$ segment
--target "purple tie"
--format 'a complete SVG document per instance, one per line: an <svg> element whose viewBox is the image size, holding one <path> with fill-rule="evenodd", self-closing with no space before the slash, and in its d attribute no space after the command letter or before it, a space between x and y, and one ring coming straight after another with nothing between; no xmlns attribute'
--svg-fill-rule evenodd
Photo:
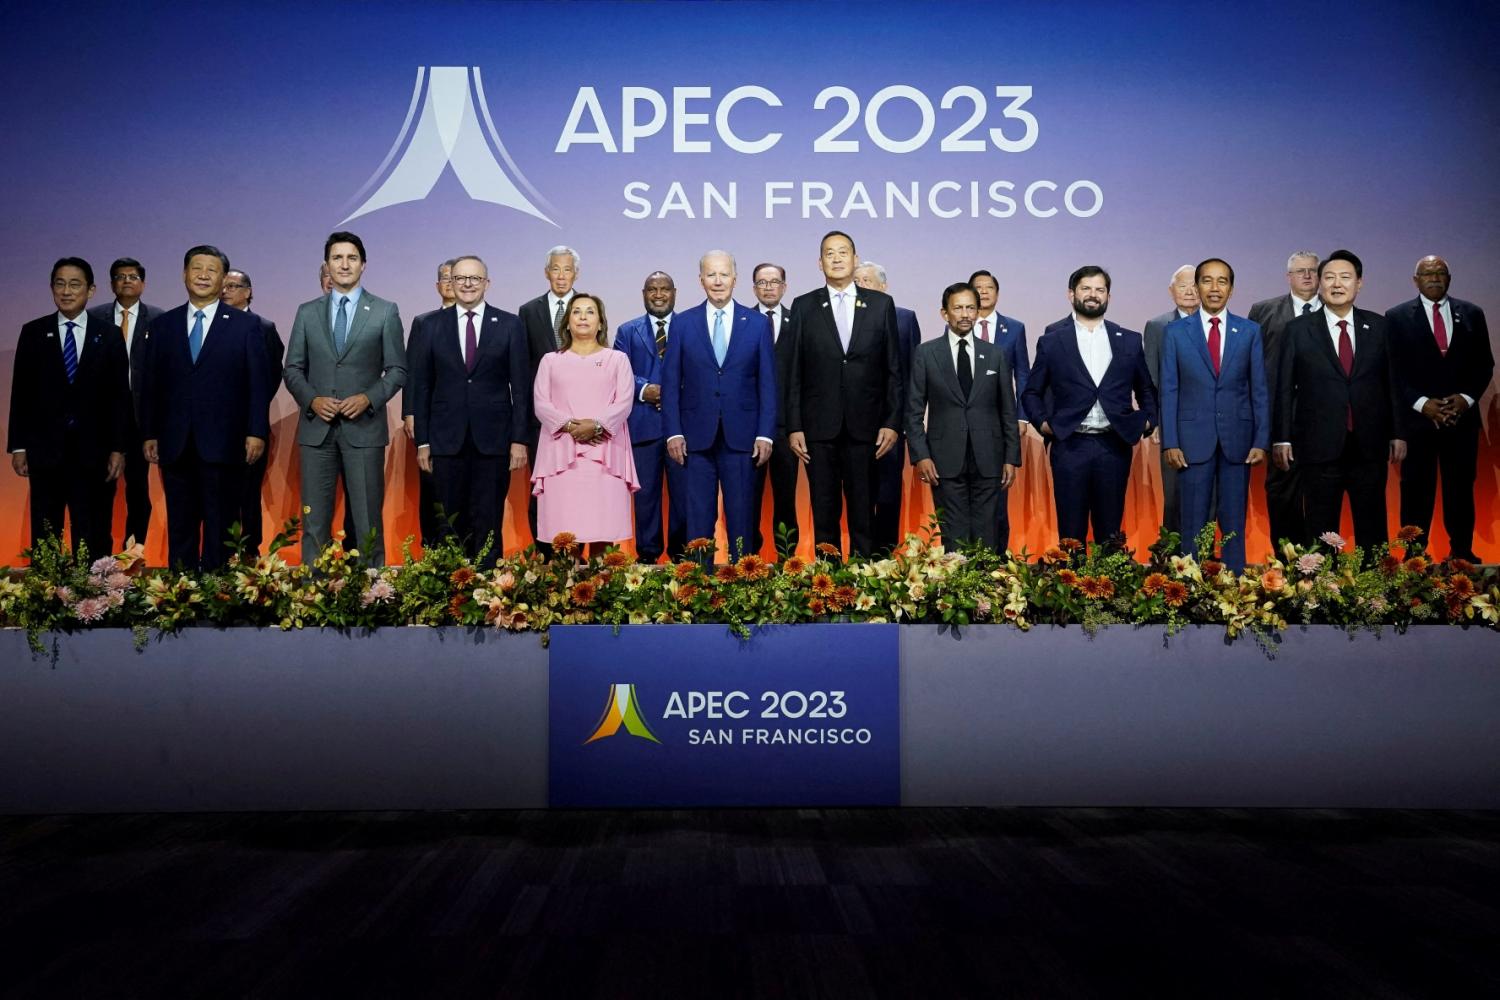
<svg viewBox="0 0 1500 1000"><path fill-rule="evenodd" d="M465 363L467 372L472 374L477 364L477 337L474 322L474 311L466 311L467 319L465 337Z"/></svg>

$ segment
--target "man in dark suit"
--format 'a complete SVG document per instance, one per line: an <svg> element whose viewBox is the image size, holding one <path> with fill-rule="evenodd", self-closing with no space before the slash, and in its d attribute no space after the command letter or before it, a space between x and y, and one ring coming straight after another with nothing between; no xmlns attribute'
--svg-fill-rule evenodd
<svg viewBox="0 0 1500 1000"><path fill-rule="evenodd" d="M451 275L454 259L448 259L438 266L435 287L441 302L440 308L419 314L412 319L407 336L407 352L409 357L420 349L418 340L428 320L455 304ZM442 535L443 529L438 520L435 505L436 501L432 474L418 465L418 495L419 541L428 544ZM401 410L404 434L409 441L414 441L414 418L412 408L412 392L408 389L402 392Z"/></svg>
<svg viewBox="0 0 1500 1000"><path fill-rule="evenodd" d="M1260 325L1265 353L1269 397L1274 408L1278 399L1279 352L1284 331L1293 319L1319 310L1323 306L1318 296L1318 254L1300 249L1289 256L1287 263L1288 294L1257 302L1249 309L1248 318ZM1307 536L1303 492L1298 480L1299 470L1296 465L1283 469L1274 462L1267 464L1265 484L1270 534L1273 544L1285 539L1300 541Z"/></svg>
<svg viewBox="0 0 1500 1000"><path fill-rule="evenodd" d="M456 532L469 556L476 557L492 533L493 541L481 566L492 568L503 553L503 508L510 472L525 466L527 429L531 410L532 380L523 327L517 317L484 302L490 284L485 263L475 256L460 256L450 269L456 305L427 314L423 330L411 339L416 348L408 357L418 465L432 474L438 501L453 522L444 529Z"/></svg>
<svg viewBox="0 0 1500 1000"><path fill-rule="evenodd" d="M221 293L221 301L227 306L257 315L267 356L267 404L280 388L284 343L274 322L252 312L253 288L250 276L242 270L229 269ZM242 540L250 556L258 555L263 539L261 491L270 453L268 438L267 447L258 460L247 468L242 486L237 519L242 527Z"/></svg>
<svg viewBox="0 0 1500 1000"><path fill-rule="evenodd" d="M561 349L560 333L580 270L580 257L572 247L558 245L547 251L544 273L549 285L547 292L523 304L517 311L526 331L533 383L543 355ZM536 448L540 433L540 424L533 414L527 443L529 467L534 467ZM537 499L528 489L528 521L534 537L537 525ZM535 539L536 548L544 557L551 557L551 539Z"/></svg>
<svg viewBox="0 0 1500 1000"><path fill-rule="evenodd" d="M65 512L70 521L74 549L81 541L92 559L111 553L111 510L115 481L123 471L132 428L128 356L123 338L114 324L84 311L95 285L91 264L81 258L67 257L55 262L50 276L55 312L23 325L17 342L12 379L7 445L15 473L29 480L32 543L63 533Z"/></svg>
<svg viewBox="0 0 1500 1000"><path fill-rule="evenodd" d="M941 313L946 325L944 336L917 347L913 356L906 415L907 442L919 480L930 484L946 550L977 541L994 550L997 546L998 506L1020 463L1019 433L1007 359L998 345L973 340L971 334L978 311L978 294L966 283L956 283L944 289Z"/></svg>
<svg viewBox="0 0 1500 1000"><path fill-rule="evenodd" d="M975 325L975 337L979 342L995 342L1006 356L1014 385L1019 435L1024 438L1028 423L1022 400L1030 375L1030 364L1024 323L998 312L998 280L989 270L979 270L970 275L969 282L979 296L978 318ZM1008 551L1010 538L1009 495L1007 486L1000 498L997 533L999 551Z"/></svg>
<svg viewBox="0 0 1500 1000"><path fill-rule="evenodd" d="M1199 304L1193 277L1195 268L1190 264L1184 264L1173 273L1169 286L1169 292L1174 303L1174 308L1148 321L1143 332L1144 353L1153 384L1159 395L1162 345L1166 326L1197 311ZM1160 449L1161 453L1159 457L1163 495L1162 528L1181 534L1179 492L1177 481L1177 470L1167 463L1164 449ZM1160 426L1153 431L1152 439L1160 446Z"/></svg>
<svg viewBox="0 0 1500 1000"><path fill-rule="evenodd" d="M1320 296L1325 308L1299 317L1288 324L1280 347L1274 454L1277 465L1300 464L1307 522L1305 542L1339 529L1344 494L1349 496L1356 545L1368 550L1388 540L1385 492L1387 466L1405 458L1406 444L1396 424L1396 391L1385 321L1382 315L1353 306L1362 282L1362 263L1350 250L1336 250L1320 264Z"/></svg>
<svg viewBox="0 0 1500 1000"><path fill-rule="evenodd" d="M901 517L907 450L899 436L896 446L877 461L875 506L872 521L875 552L885 554L894 549L901 537ZM906 414L913 353L922 340L918 318L912 310L896 305L898 351L900 364L902 413ZM866 260L855 269L855 282L860 288L889 294L887 271L881 264ZM906 429L906 417L897 431L903 437ZM1004 507L1002 491L1000 505ZM999 517L1004 521L1003 510Z"/></svg>
<svg viewBox="0 0 1500 1000"><path fill-rule="evenodd" d="M687 539L687 499L685 469L681 464L667 461L665 436L662 429L661 398L664 359L672 335L676 290L672 277L658 270L647 276L642 291L646 313L623 324L617 329L613 346L630 358L635 384L635 399L628 423L639 489L634 495L634 524L637 561L649 564L658 562L664 550L673 561L681 559ZM668 498L666 542L664 548L662 499L664 484Z"/></svg>
<svg viewBox="0 0 1500 1000"><path fill-rule="evenodd" d="M141 433L142 379L137 376L145 364L149 346L148 329L151 322L162 310L142 301L145 285L145 268L138 260L123 256L111 264L110 278L113 301L89 309L89 319L120 328L130 363L129 367L132 402L129 426L129 444L125 450L124 487L126 502L125 532L115 550L123 550L129 538L144 545L148 533L152 509L149 481L150 464L144 458ZM111 505L117 487L107 487Z"/></svg>
<svg viewBox="0 0 1500 1000"><path fill-rule="evenodd" d="M227 257L215 247L199 245L184 254L184 278L188 302L155 318L150 325L151 347L148 360L143 451L150 462L159 463L167 506L169 563L190 570L213 570L226 563L228 528L237 518L245 468L262 457L268 437L269 372L264 337L258 317L223 306L219 297L230 265Z"/></svg>
<svg viewBox="0 0 1500 1000"><path fill-rule="evenodd" d="M793 452L807 466L816 543L841 549L840 513L847 517L850 555L870 555L874 550L873 519L876 491L875 463L896 446L901 418L901 379L898 326L893 300L882 292L857 288L852 275L859 262L851 237L834 230L821 239L818 265L827 285L799 296L793 303L790 323L794 340L789 386L786 394L788 442Z"/></svg>
<svg viewBox="0 0 1500 1000"><path fill-rule="evenodd" d="M1440 467L1443 487L1443 521L1449 540L1449 556L1479 562L1473 548L1475 513L1474 489L1481 425L1475 404L1488 387L1495 366L1484 312L1479 306L1448 296L1451 275L1445 259L1430 254L1417 262L1413 280L1420 295L1386 312L1398 408L1408 450L1400 472L1400 523L1430 530Z"/></svg>
<svg viewBox="0 0 1500 1000"><path fill-rule="evenodd" d="M662 418L669 459L686 467L689 538L713 538L722 491L728 552L732 561L751 553L754 467L768 462L772 449L776 408L775 357L769 324L764 315L731 300L737 273L733 257L725 251L711 251L700 258L700 281L708 297L702 305L677 315L663 365Z"/></svg>
<svg viewBox="0 0 1500 1000"><path fill-rule="evenodd" d="M801 535L797 498L798 482L801 464L788 443L786 429L786 392L789 387L794 340L790 335L791 310L782 302L787 286L785 268L778 264L768 262L757 265L753 273L757 310L765 315L771 327L776 356L778 396L776 432L770 462L756 468L753 511L754 551L763 552L762 505L768 477L772 496L773 543L780 543L774 535L785 524L792 549Z"/></svg>
<svg viewBox="0 0 1500 1000"><path fill-rule="evenodd" d="M1048 443L1060 537L1085 541L1091 525L1096 544L1120 534L1134 445L1150 432L1156 421L1157 398L1144 357L1140 334L1103 319L1108 305L1111 277L1099 266L1078 268L1068 279L1072 315L1047 327L1039 341L1025 394L1025 408Z"/></svg>

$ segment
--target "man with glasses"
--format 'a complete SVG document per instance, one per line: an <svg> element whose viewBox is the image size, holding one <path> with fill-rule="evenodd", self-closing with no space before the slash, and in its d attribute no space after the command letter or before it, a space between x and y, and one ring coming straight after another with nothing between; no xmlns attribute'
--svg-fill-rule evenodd
<svg viewBox="0 0 1500 1000"><path fill-rule="evenodd" d="M129 257L122 257L111 263L110 278L113 301L89 309L90 320L120 328L130 363L129 370L132 403L129 427L130 442L125 451L124 485L126 514L124 535L115 549L123 549L128 538L144 544L147 538L152 509L149 481L150 464L144 458L140 431L143 381L139 374L145 365L149 344L148 324L162 312L158 307L142 302L145 286L145 268L139 261ZM111 501L116 492L112 486L108 491Z"/></svg>
<svg viewBox="0 0 1500 1000"><path fill-rule="evenodd" d="M455 259L450 258L437 267L435 289L442 303L438 309L418 314L411 322L407 339L408 358L419 350L419 339L428 320L446 309L453 307L456 301L451 276ZM443 533L434 505L436 501L431 473L421 468L418 462L419 542L425 545ZM401 411L404 431L407 441L414 441L414 418L412 408L412 392L409 387L402 393Z"/></svg>
<svg viewBox="0 0 1500 1000"><path fill-rule="evenodd" d="M762 507L768 477L772 496L772 536L783 524L788 529L793 547L800 534L797 495L800 464L788 445L785 424L786 407L785 392L789 384L792 338L781 334L788 329L791 312L782 302L787 287L785 269L779 263L758 263L753 272L753 284L757 311L765 315L771 326L775 353L778 396L776 431L771 457L768 463L757 467L753 489L753 551L759 553L763 550Z"/></svg>
<svg viewBox="0 0 1500 1000"><path fill-rule="evenodd" d="M548 283L548 291L520 306L518 314L525 327L533 382L543 356L561 348L560 334L580 269L580 257L572 247L557 245L547 251L544 267L544 276ZM533 413L527 440L528 466L533 466L541 426ZM537 529L537 502L528 485L528 521L534 537ZM535 539L536 548L546 558L552 555L551 539Z"/></svg>
<svg viewBox="0 0 1500 1000"><path fill-rule="evenodd" d="M249 275L241 270L229 269L221 293L221 301L232 308L255 315L259 323L268 363L267 405L280 388L284 343L274 323L264 317L252 312L253 288ZM259 459L247 469L240 498L238 519L246 552L252 557L258 555L263 537L261 491L270 453L268 438L267 447Z"/></svg>
<svg viewBox="0 0 1500 1000"><path fill-rule="evenodd" d="M877 462L876 500L873 516L874 545L878 553L888 553L894 549L900 537L900 521L906 461L903 420L896 446ZM913 353L921 341L920 325L915 312L897 305L896 310L901 376L902 413L906 413ZM888 273L882 265L866 260L855 271L855 283L862 288L888 293ZM1004 524L1008 533L1008 521L1003 512L998 514L997 525ZM1001 493L1002 510L1006 493ZM1008 489L1008 480L1003 489Z"/></svg>

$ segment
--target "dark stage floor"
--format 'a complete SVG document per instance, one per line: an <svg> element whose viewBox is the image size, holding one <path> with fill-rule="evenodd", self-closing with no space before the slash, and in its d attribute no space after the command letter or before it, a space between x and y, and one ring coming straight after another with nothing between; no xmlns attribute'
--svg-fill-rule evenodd
<svg viewBox="0 0 1500 1000"><path fill-rule="evenodd" d="M902 810L301 814L0 818L0 994L21 997L631 996L890 997L974 996L1473 997L1500 995L1500 813L1186 810Z"/></svg>

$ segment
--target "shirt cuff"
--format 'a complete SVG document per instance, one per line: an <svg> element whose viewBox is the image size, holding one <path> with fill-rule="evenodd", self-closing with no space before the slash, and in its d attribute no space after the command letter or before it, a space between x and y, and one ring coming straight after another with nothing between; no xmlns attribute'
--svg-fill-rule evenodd
<svg viewBox="0 0 1500 1000"><path fill-rule="evenodd" d="M763 441L774 446L774 441L770 438L762 436L758 436L754 439L758 442Z"/></svg>
<svg viewBox="0 0 1500 1000"><path fill-rule="evenodd" d="M1282 442L1273 442L1271 447L1277 447L1284 446L1291 447L1291 441L1284 441Z"/></svg>
<svg viewBox="0 0 1500 1000"><path fill-rule="evenodd" d="M26 454L26 449L22 448L20 449L16 449L9 452L14 455L15 454Z"/></svg>
<svg viewBox="0 0 1500 1000"><path fill-rule="evenodd" d="M1467 394L1461 393L1460 394L1471 408L1475 403L1474 399Z"/></svg>
<svg viewBox="0 0 1500 1000"><path fill-rule="evenodd" d="M684 435L679 434L667 437L667 444L674 440L685 440Z"/></svg>
<svg viewBox="0 0 1500 1000"><path fill-rule="evenodd" d="M1420 413L1430 397L1424 396L1418 397L1413 405L1414 410Z"/></svg>

